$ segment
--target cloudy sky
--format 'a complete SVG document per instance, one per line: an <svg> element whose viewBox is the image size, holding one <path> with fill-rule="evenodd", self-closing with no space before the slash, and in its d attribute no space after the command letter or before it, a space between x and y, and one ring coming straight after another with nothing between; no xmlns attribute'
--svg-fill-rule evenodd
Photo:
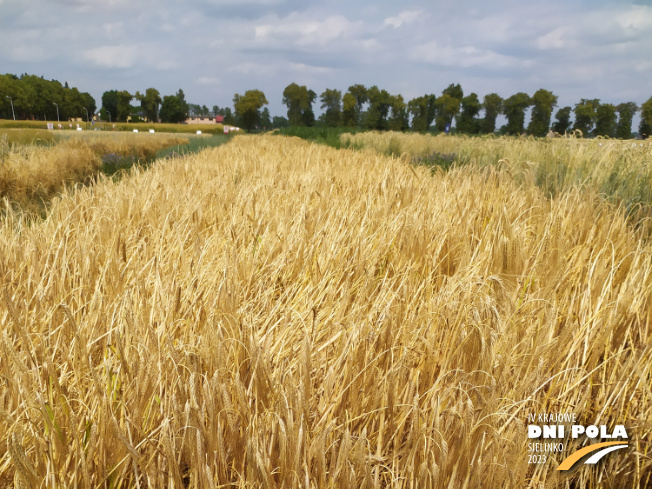
<svg viewBox="0 0 652 489"><path fill-rule="evenodd" d="M293 81L320 93L326 88L345 90L352 84L376 85L408 99L427 93L439 94L450 83L461 83L465 93L476 92L480 97L493 91L505 97L522 90L530 94L543 87L559 95L559 105L572 105L582 98L597 98L614 104L626 101L643 102L652 96L652 0L554 0L527 2L520 0L357 1L325 0L0 0L0 73L30 73L61 81L91 93L100 105L102 92L112 89L143 90L155 86L164 96L183 89L189 102L208 105L231 106L233 95L253 88L265 91L272 115L286 115L281 101L283 88Z"/></svg>

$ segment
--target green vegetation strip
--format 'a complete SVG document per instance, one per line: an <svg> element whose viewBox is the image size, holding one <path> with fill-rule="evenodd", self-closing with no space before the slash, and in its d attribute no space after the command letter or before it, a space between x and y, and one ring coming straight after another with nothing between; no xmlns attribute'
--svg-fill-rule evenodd
<svg viewBox="0 0 652 489"><path fill-rule="evenodd" d="M197 153L203 149L215 147L222 145L229 141L233 136L229 134L215 134L213 135L203 135L187 136L189 140L188 144L174 146L163 149L157 152L156 158L167 158Z"/></svg>

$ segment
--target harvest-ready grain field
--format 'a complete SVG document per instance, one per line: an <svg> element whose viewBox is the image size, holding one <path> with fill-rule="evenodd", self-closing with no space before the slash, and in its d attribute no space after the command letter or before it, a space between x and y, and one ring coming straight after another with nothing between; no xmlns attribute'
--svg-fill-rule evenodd
<svg viewBox="0 0 652 489"><path fill-rule="evenodd" d="M8 208L0 230L0 487L242 487L553 488L648 487L652 484L650 446L652 426L652 251L646 222L634 222L595 190L570 186L552 197L538 186L521 179L503 165L470 165L439 172L371 151L338 150L278 136L240 136L224 146L184 158L162 161L117 182L103 177L92 187L71 189L55 200L46 219L28 222ZM630 447L568 474L555 470L565 454L547 453L547 463L528 464L528 415L560 412L576 413L579 424L626 425ZM587 442L566 438L566 455Z"/></svg>
<svg viewBox="0 0 652 489"><path fill-rule="evenodd" d="M153 159L158 151L164 148L188 142L188 139L169 134L148 134L88 132L82 134L72 133L54 133L50 131L35 131L27 129L0 129L0 199L7 199L8 203L19 205L21 210L30 213L40 213L44 208L46 203L67 186L89 180L103 170L111 174L111 164L126 159L147 161Z"/></svg>

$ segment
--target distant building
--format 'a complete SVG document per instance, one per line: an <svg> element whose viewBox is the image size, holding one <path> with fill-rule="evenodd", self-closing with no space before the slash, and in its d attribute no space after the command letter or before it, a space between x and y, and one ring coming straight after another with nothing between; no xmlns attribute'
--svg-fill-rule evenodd
<svg viewBox="0 0 652 489"><path fill-rule="evenodd" d="M211 117L189 116L185 121L185 123L190 124L223 124L223 116L220 115L215 117Z"/></svg>

